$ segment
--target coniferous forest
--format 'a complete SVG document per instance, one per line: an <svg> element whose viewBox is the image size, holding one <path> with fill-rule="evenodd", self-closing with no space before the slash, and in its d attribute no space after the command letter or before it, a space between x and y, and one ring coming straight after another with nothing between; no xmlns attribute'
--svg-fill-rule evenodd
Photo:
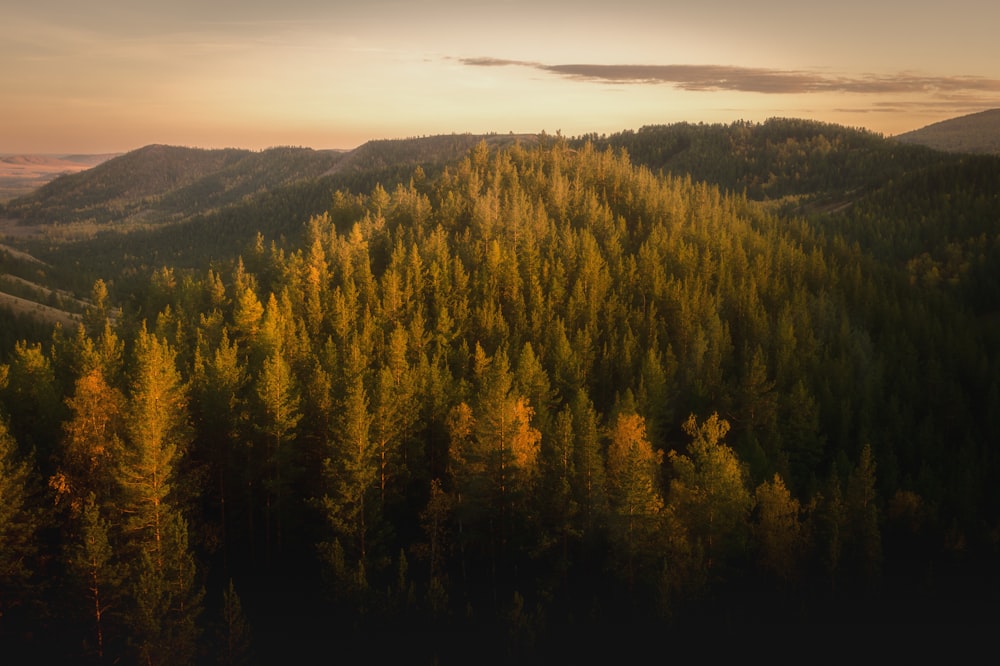
<svg viewBox="0 0 1000 666"><path fill-rule="evenodd" d="M872 626L871 635L971 627L988 634L1000 620L1000 157L943 154L840 128L790 121L755 126L670 126L608 136L479 142L452 160L352 174L338 185L312 178L186 221L68 244L48 238L24 247L87 283L78 323L46 328L10 317L0 371L0 647L37 663L260 664L321 658L329 663L557 663L650 647L661 660L692 637L813 632L822 645Z"/></svg>

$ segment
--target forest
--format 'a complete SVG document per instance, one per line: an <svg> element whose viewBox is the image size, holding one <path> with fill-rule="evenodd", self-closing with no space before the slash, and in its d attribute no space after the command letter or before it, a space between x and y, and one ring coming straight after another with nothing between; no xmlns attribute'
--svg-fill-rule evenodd
<svg viewBox="0 0 1000 666"><path fill-rule="evenodd" d="M50 238L25 247L88 278L87 306L75 328L10 320L0 360L0 650L47 663L262 664L328 655L328 661L529 664L654 651L661 658L704 637L810 631L824 644L859 631L995 630L1000 619L1000 158L940 153L841 128L787 121L759 126L665 126L610 136L478 142L454 159L341 181L292 181L251 214L244 203L179 223L61 246Z"/></svg>

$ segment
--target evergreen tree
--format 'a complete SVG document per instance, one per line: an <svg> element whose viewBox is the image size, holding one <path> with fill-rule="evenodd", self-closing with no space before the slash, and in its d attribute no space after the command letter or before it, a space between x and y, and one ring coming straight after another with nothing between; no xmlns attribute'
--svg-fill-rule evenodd
<svg viewBox="0 0 1000 666"><path fill-rule="evenodd" d="M255 422L260 438L265 506L265 558L270 565L273 550L280 554L282 550L283 518L287 511L285 504L294 498L289 489L294 488L297 455L294 447L297 426L301 417L299 393L290 368L280 353L275 352L265 360L256 384L259 415ZM272 526L274 531L274 543L272 544Z"/></svg>
<svg viewBox="0 0 1000 666"><path fill-rule="evenodd" d="M478 345L476 355L478 385L473 412L475 416L472 432L474 448L469 454L481 462L486 476L486 488L492 515L497 517L501 547L509 535L510 525L515 519L514 514L526 510L524 503L537 480L541 434L532 424L534 411L525 398L516 392L506 354L502 349L489 359Z"/></svg>
<svg viewBox="0 0 1000 666"><path fill-rule="evenodd" d="M205 517L210 520L216 512L224 563L228 564L230 541L230 525L242 509L243 514L250 517L254 508L238 489L248 487L253 477L246 438L250 416L245 392L249 381L245 364L236 344L230 340L227 328L222 326L218 347L198 351L195 356L192 381L192 415L196 425L198 439L194 447L200 459L205 461L214 476L215 483L205 488L203 494L204 505L212 513Z"/></svg>
<svg viewBox="0 0 1000 666"><path fill-rule="evenodd" d="M858 461L848 477L845 504L849 549L854 565L863 579L870 584L876 582L881 575L882 563L881 515L876 488L876 466L870 444L866 444L862 447Z"/></svg>
<svg viewBox="0 0 1000 666"><path fill-rule="evenodd" d="M747 542L752 497L747 487L747 471L734 452L723 440L729 430L729 423L714 413L699 425L693 413L684 424L684 431L691 439L687 455L671 450L669 457L674 476L670 482L669 501L693 537L700 540L704 548L706 568L710 570L730 556L742 556Z"/></svg>
<svg viewBox="0 0 1000 666"><path fill-rule="evenodd" d="M371 495L378 479L377 454L371 439L372 418L365 384L366 368L357 343L351 346L345 373L346 389L342 404L339 428L331 453L323 462L323 467L326 490L319 502L325 518L331 529L330 539L320 546L336 578L349 578L347 587L361 593L367 589L367 571L373 520L372 511L374 503ZM345 585L341 579L337 585Z"/></svg>
<svg viewBox="0 0 1000 666"><path fill-rule="evenodd" d="M571 406L573 418L574 447L574 475L571 483L575 499L580 508L581 531L592 538L596 530L601 527L608 509L605 458L602 448L599 416L585 390L581 389L576 393Z"/></svg>
<svg viewBox="0 0 1000 666"><path fill-rule="evenodd" d="M50 486L55 490L58 502L65 500L77 512L88 496L94 494L99 505L107 506L117 499L116 467L122 458L126 402L123 393L107 383L102 365L96 365L77 379L73 395L65 401L70 411L70 419L63 424L64 435L57 470L50 481Z"/></svg>
<svg viewBox="0 0 1000 666"><path fill-rule="evenodd" d="M6 386L0 386L9 417L8 429L10 433L22 447L35 450L40 460L48 460L53 452L54 445L59 439L59 425L62 419L63 409L52 362L40 343L32 344L22 340L15 345L13 357L8 369Z"/></svg>
<svg viewBox="0 0 1000 666"><path fill-rule="evenodd" d="M9 432L5 422L0 418L0 637L5 641L19 641L25 638L23 632L30 631L30 619L34 610L34 594L35 558L38 547L38 532L41 525L40 516L31 503L33 467L29 461L18 454L16 442Z"/></svg>
<svg viewBox="0 0 1000 666"><path fill-rule="evenodd" d="M185 389L175 363L175 356L171 346L143 328L137 335L131 391L128 400L125 450L119 474L123 497L125 552L131 564L128 589L134 605L129 613L131 646L137 659L150 663L190 663L194 660L199 631L197 622L203 594L188 541L188 524L181 512L183 496L198 489L178 487L177 469L190 441Z"/></svg>
<svg viewBox="0 0 1000 666"><path fill-rule="evenodd" d="M612 535L622 551L625 575L630 587L636 583L636 571L641 565L638 559L656 552L655 542L660 530L664 503L661 490L660 469L663 457L662 450L654 450L647 437L643 418L633 412L623 412L616 417L610 428L607 461L608 492L614 517L612 524Z"/></svg>
<svg viewBox="0 0 1000 666"><path fill-rule="evenodd" d="M78 593L80 612L74 613L86 618L83 623L87 628L82 641L83 654L99 663L113 663L119 659L124 637L122 612L124 601L124 566L115 553L110 539L111 525L101 514L100 506L93 493L90 493L79 514L79 535L76 541L70 545L67 564L74 588Z"/></svg>
<svg viewBox="0 0 1000 666"><path fill-rule="evenodd" d="M222 597L221 616L215 642L217 650L217 662L222 666L247 666L253 662L253 648L250 628L232 579L230 577L227 587L223 590Z"/></svg>
<svg viewBox="0 0 1000 666"><path fill-rule="evenodd" d="M802 509L798 500L792 497L780 476L776 473L772 480L760 484L755 491L756 517L754 524L754 541L756 545L758 564L769 575L783 581L796 581L802 573L802 561L806 552L806 530L802 520Z"/></svg>

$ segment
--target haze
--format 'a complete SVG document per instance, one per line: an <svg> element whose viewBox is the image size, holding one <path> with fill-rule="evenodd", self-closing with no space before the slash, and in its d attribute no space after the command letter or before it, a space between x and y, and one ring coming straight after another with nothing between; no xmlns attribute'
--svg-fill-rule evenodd
<svg viewBox="0 0 1000 666"><path fill-rule="evenodd" d="M560 132L566 135L609 132L661 123L759 121L775 116L812 118L894 135L948 118L1000 106L1000 55L993 32L1000 21L1000 6L969 0L946 3L845 1L823 5L782 0L702 0L698 2L495 0L491 2L432 0L348 2L311 0L138 3L123 0L31 2L6 3L0 48L0 153L118 153L153 143L208 147L264 148L279 145L350 149L368 140L458 132Z"/></svg>

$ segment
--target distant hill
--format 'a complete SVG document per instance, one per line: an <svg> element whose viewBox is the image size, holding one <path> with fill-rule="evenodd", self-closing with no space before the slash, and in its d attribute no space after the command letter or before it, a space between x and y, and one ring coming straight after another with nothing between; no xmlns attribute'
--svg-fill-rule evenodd
<svg viewBox="0 0 1000 666"><path fill-rule="evenodd" d="M983 154L1000 154L1000 109L993 109L936 123L893 137L900 142L927 146L940 151Z"/></svg>
<svg viewBox="0 0 1000 666"><path fill-rule="evenodd" d="M307 148L280 147L257 152L243 149L200 149L154 144L114 157L85 172L64 175L8 202L4 216L26 224L60 223L102 227L112 223L120 227L176 222L242 204L256 196L274 192L296 183L330 180L338 187L365 193L378 182L387 187L406 178L418 164L430 173L460 159L481 140L492 146L538 140L534 135L499 135L451 134L408 139L372 140L351 151L315 150Z"/></svg>
<svg viewBox="0 0 1000 666"><path fill-rule="evenodd" d="M259 152L241 149L218 149L210 150L161 145L150 145L111 159L87 171L59 177L27 195L11 200L6 207L6 216L28 223L84 223L92 225L119 224L154 224L186 218L195 213L203 213L242 201L246 197L296 181L314 179L330 169L341 156L339 151L318 151L306 148L274 148Z"/></svg>
<svg viewBox="0 0 1000 666"><path fill-rule="evenodd" d="M806 197L813 204L825 207L842 205L860 192L913 170L958 159L918 145L901 145L869 131L809 120L790 118L772 118L763 123L739 122L728 124L680 123L669 125L650 125L609 135L586 135L570 142L578 148L588 141L598 149L625 150L632 161L658 172L689 175L694 179L716 184L729 191L746 193L749 198L762 201L799 201Z"/></svg>
<svg viewBox="0 0 1000 666"><path fill-rule="evenodd" d="M535 141L535 135L496 135L453 134L405 139L389 139L368 141L348 154L331 169L331 173L359 172L384 169L391 166L413 166L417 164L454 160L462 156L479 142L484 140L491 144L498 143L509 143L517 139Z"/></svg>
<svg viewBox="0 0 1000 666"><path fill-rule="evenodd" d="M62 175L76 173L93 167L118 155L116 154L55 155L24 154L14 154L10 155L0 155L0 201L7 200L27 194Z"/></svg>

